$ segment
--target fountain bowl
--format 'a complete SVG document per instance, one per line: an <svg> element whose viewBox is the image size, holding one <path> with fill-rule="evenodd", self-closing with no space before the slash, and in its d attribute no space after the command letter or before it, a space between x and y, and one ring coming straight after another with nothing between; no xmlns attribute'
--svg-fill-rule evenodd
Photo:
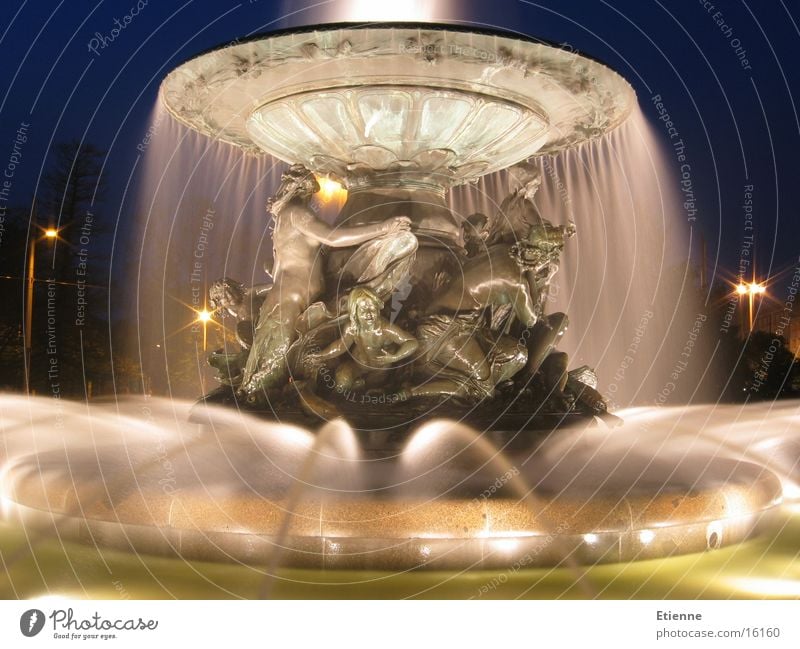
<svg viewBox="0 0 800 649"><path fill-rule="evenodd" d="M623 122L636 103L634 90L622 77L604 65L571 50L534 41L513 34L470 31L449 25L374 24L332 25L264 35L218 48L189 60L169 74L161 86L161 100L174 117L191 128L254 153L266 152L288 163L301 163L313 171L335 177L351 189L383 183L456 185L507 167L536 154L552 153L602 135Z"/></svg>

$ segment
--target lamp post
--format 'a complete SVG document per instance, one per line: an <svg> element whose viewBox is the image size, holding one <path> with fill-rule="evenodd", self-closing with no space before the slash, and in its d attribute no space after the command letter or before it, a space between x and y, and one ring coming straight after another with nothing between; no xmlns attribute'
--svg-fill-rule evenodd
<svg viewBox="0 0 800 649"><path fill-rule="evenodd" d="M35 260L36 244L42 237L33 236L30 241L28 257L27 281L25 318L25 377L26 393L30 395L31 387L30 383L31 363L32 339L32 327L33 305L35 289ZM44 238L49 241L54 241L58 236L58 230L53 228L49 228L44 231Z"/></svg>
<svg viewBox="0 0 800 649"><path fill-rule="evenodd" d="M765 293L766 289L764 285L754 281L750 283L739 283L736 287L737 294L741 297L747 294L749 307L748 312L748 317L749 327L748 332L752 334L753 328L753 320L754 300L756 295L761 295Z"/></svg>
<svg viewBox="0 0 800 649"><path fill-rule="evenodd" d="M207 348L207 326L208 322L212 320L212 313L205 308L195 311L196 317L196 321L202 325L203 329L203 351L205 352Z"/></svg>

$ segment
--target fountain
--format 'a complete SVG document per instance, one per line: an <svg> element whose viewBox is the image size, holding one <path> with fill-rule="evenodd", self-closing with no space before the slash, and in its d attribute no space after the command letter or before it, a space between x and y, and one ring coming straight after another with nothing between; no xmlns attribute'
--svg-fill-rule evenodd
<svg viewBox="0 0 800 649"><path fill-rule="evenodd" d="M275 35L211 51L179 66L163 82L162 99L168 111L188 127L251 152L264 151L291 164L268 208L274 216L272 284L253 291L226 277L211 288L211 304L237 318L242 349L213 356L223 387L204 400L279 410L283 419L306 425L343 415L357 430L373 431L377 422L398 431L433 415L463 419L481 428L548 430L572 417L608 416L592 370L584 366L567 373L568 357L555 349L569 322L564 313L545 313L548 289L575 224L552 225L532 203L542 179L528 158L576 146L615 128L628 117L636 100L630 85L607 67L572 52L503 35L446 28L383 25L362 27L345 26ZM493 218L463 219L446 203L448 189L510 166L519 183ZM331 178L347 187L347 200L330 226L315 215L310 201L319 188L316 177ZM378 314L403 290L403 311L391 323ZM361 312L374 311L367 323Z"/></svg>
<svg viewBox="0 0 800 649"><path fill-rule="evenodd" d="M195 559L268 565L263 595L281 566L334 569L496 569L620 562L714 549L745 540L772 522L793 485L792 446L776 461L739 444L705 438L688 455L685 443L703 427L674 430L670 421L654 426L632 410L620 419L609 413L594 371L586 364L569 370L570 357L557 347L569 323L565 312L548 312L548 293L566 246L582 235L568 219L554 225L533 203L542 180L535 157L573 149L612 133L629 118L636 104L635 92L619 74L583 55L517 36L445 26L376 24L303 29L263 36L207 52L177 67L162 83L160 99L173 118L195 131L255 155L268 154L289 164L267 206L274 219L272 264L260 283L221 278L210 287L209 305L235 322L236 343L209 355L221 385L177 417L169 404L149 402L150 422L123 415L88 448L60 438L31 452L10 453L3 464L2 492L5 515L98 545ZM506 169L515 182L495 214L462 214L449 204L450 189ZM347 188L347 199L330 223L319 216L312 198L328 178ZM69 429L86 428L84 415L71 409Z"/></svg>

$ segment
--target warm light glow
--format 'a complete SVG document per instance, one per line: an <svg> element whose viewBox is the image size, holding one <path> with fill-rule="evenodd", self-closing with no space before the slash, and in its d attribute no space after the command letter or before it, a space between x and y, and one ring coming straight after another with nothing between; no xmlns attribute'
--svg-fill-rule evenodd
<svg viewBox="0 0 800 649"><path fill-rule="evenodd" d="M741 283L736 286L736 292L740 295L745 295L749 293L753 295L762 294L766 292L766 288L763 284L754 283L744 284L746 283Z"/></svg>
<svg viewBox="0 0 800 649"><path fill-rule="evenodd" d="M55 238L59 235L57 230L52 228L49 228L45 230L45 237L50 238Z"/></svg>
<svg viewBox="0 0 800 649"><path fill-rule="evenodd" d="M490 541L490 547L494 550L503 553L509 554L514 552L519 548L520 544L519 539L511 538L501 538Z"/></svg>
<svg viewBox="0 0 800 649"><path fill-rule="evenodd" d="M428 454L437 441L447 436L451 427L450 423L442 420L436 420L423 425L417 430L409 439L400 457L403 463L412 464L422 455Z"/></svg>
<svg viewBox="0 0 800 649"><path fill-rule="evenodd" d="M752 514L752 509L747 498L739 492L731 491L726 491L724 495L726 506L725 518L734 518L747 516Z"/></svg>
<svg viewBox="0 0 800 649"><path fill-rule="evenodd" d="M64 595L50 594L32 597L29 601L35 601L41 604L56 604L71 601L78 598L70 597Z"/></svg>
<svg viewBox="0 0 800 649"><path fill-rule="evenodd" d="M800 597L800 581L787 579L747 578L733 578L728 580L731 585L738 590L762 596L783 597Z"/></svg>
<svg viewBox="0 0 800 649"><path fill-rule="evenodd" d="M598 535L593 533L588 533L583 536L585 542L589 545L593 545L597 543L599 539Z"/></svg>
<svg viewBox="0 0 800 649"><path fill-rule="evenodd" d="M640 542L645 545L647 545L653 541L655 537L655 533L651 530L642 530L639 535Z"/></svg>
<svg viewBox="0 0 800 649"><path fill-rule="evenodd" d="M318 196L322 202L327 203L335 200L339 202L344 202L348 193L341 184L327 177L316 177L320 187L320 190Z"/></svg>
<svg viewBox="0 0 800 649"><path fill-rule="evenodd" d="M201 310L196 312L198 322L206 323L212 319L212 313L206 309Z"/></svg>
<svg viewBox="0 0 800 649"><path fill-rule="evenodd" d="M782 484L782 494L784 503L792 503L795 501L800 501L800 486L796 483L783 476L781 480Z"/></svg>

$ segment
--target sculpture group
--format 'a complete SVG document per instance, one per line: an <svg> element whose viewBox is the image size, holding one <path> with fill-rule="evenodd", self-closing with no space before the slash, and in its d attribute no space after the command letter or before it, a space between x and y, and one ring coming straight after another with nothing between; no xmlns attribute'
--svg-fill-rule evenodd
<svg viewBox="0 0 800 649"><path fill-rule="evenodd" d="M315 213L313 196L320 189L314 174L300 164L284 172L281 185L267 206L274 219L272 283L248 288L226 277L212 284L209 297L213 309L236 320L237 349L216 351L210 358L225 392L255 407L291 401L313 416L330 419L379 403L403 412L415 413L435 403L461 409L477 404L502 412L577 412L608 417L592 371L585 366L569 372L567 354L556 349L569 321L564 313L545 313L547 292L567 240L576 233L574 224L554 225L541 216L532 201L541 181L537 167L524 164L514 170L521 183L503 202L496 215L473 214L461 223L461 238L431 246L418 218L395 214L366 223L328 225Z"/></svg>

